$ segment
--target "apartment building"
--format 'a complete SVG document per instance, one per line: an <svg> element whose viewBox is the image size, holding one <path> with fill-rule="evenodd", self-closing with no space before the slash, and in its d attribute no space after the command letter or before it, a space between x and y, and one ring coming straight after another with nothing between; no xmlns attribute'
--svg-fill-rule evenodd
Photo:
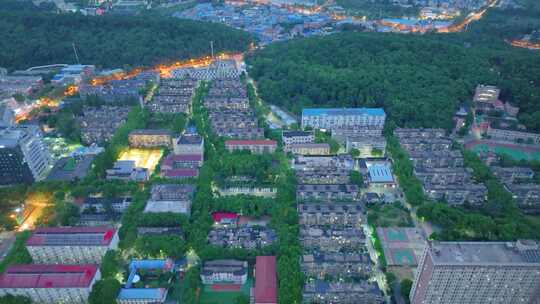
<svg viewBox="0 0 540 304"><path fill-rule="evenodd" d="M302 128L310 127L320 129L335 130L333 129L362 128L367 128L374 127L383 128L385 123L386 115L382 108L311 108L302 110Z"/></svg>
<svg viewBox="0 0 540 304"><path fill-rule="evenodd" d="M225 141L225 148L230 152L245 150L247 150L254 154L274 153L277 147L277 142L273 140L262 139L264 140L229 140Z"/></svg>
<svg viewBox="0 0 540 304"><path fill-rule="evenodd" d="M0 128L0 185L4 185L20 183L31 183L35 181L40 181L46 178L52 166L52 161L49 152L42 139L42 134L37 126L19 126L8 128Z"/></svg>
<svg viewBox="0 0 540 304"><path fill-rule="evenodd" d="M299 143L297 144L290 144L285 146L284 149L285 152L290 152L294 154L305 155L330 155L330 145L327 143Z"/></svg>
<svg viewBox="0 0 540 304"><path fill-rule="evenodd" d="M22 296L30 298L32 303L43 304L60 304L64 303L77 304L87 304L89 295L95 282L99 281L101 277L99 265L90 264L86 265L33 265L13 265L8 267L4 273L0 274L0 297L8 295Z"/></svg>
<svg viewBox="0 0 540 304"><path fill-rule="evenodd" d="M162 130L154 129L156 130L146 129L137 129L139 130L134 130L129 133L128 138L129 143L130 147L139 148L146 148L167 147L171 147L172 133L168 130Z"/></svg>
<svg viewBox="0 0 540 304"><path fill-rule="evenodd" d="M338 252L332 253L324 253L314 252L316 253L304 254L301 259L301 271L306 275L320 279L324 279L327 276L339 277L344 275L348 275L358 277L362 277L366 278L370 276L373 268L373 264L368 253L355 253L357 252L343 253Z"/></svg>
<svg viewBox="0 0 540 304"><path fill-rule="evenodd" d="M315 280L304 285L302 303L307 304L315 303L322 304L332 304L336 303L345 304L356 304L360 303L371 304L381 304L385 302L382 292L378 287L376 283L370 283L366 281L354 282L329 282L321 280Z"/></svg>
<svg viewBox="0 0 540 304"><path fill-rule="evenodd" d="M204 156L204 139L197 134L183 134L178 138L173 140L173 150L175 155L199 155Z"/></svg>
<svg viewBox="0 0 540 304"><path fill-rule="evenodd" d="M358 199L359 189L357 185L349 184L327 184L323 185L311 184L300 184L297 187L296 195L297 193L297 200L301 201L310 200L319 201L347 200L351 200L353 201Z"/></svg>
<svg viewBox="0 0 540 304"><path fill-rule="evenodd" d="M155 213L168 212L184 214L188 216L190 215L192 201L195 191L195 186L187 184L186 185L170 184L157 184L152 186L150 199L148 201L144 210L145 213Z"/></svg>
<svg viewBox="0 0 540 304"><path fill-rule="evenodd" d="M248 273L248 265L247 261L231 260L214 260L212 261L207 261L203 263L200 276L203 284L210 285L222 282L226 282L236 284L243 284L247 281Z"/></svg>
<svg viewBox="0 0 540 304"><path fill-rule="evenodd" d="M355 227L360 227L364 222L363 207L359 204L342 204L320 203L309 203L307 204L298 204L299 224L307 226L333 225L341 225Z"/></svg>
<svg viewBox="0 0 540 304"><path fill-rule="evenodd" d="M285 146L293 144L299 144L314 143L315 141L315 137L313 132L311 131L283 131L282 134L282 139L283 143Z"/></svg>
<svg viewBox="0 0 540 304"><path fill-rule="evenodd" d="M34 263L41 264L99 264L106 251L112 249L116 249L118 245L119 239L116 229L107 227L49 227L47 228L36 228L25 244L27 249L31 256Z"/></svg>
<svg viewBox="0 0 540 304"><path fill-rule="evenodd" d="M496 303L537 303L540 298L540 250L539 243L535 241L519 241L515 242L438 242L428 243L418 266L410 297L411 304L428 304L433 303L442 304L469 303L473 304Z"/></svg>

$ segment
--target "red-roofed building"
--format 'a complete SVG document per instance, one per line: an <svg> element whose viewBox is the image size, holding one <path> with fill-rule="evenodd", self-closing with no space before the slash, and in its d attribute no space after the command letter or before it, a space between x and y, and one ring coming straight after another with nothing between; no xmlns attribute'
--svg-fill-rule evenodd
<svg viewBox="0 0 540 304"><path fill-rule="evenodd" d="M241 150L248 150L252 152L250 153L256 154L271 153L275 152L277 146L277 142L273 140L261 139L263 140L229 140L225 141L225 145L226 149L230 152Z"/></svg>
<svg viewBox="0 0 540 304"><path fill-rule="evenodd" d="M35 264L99 264L106 251L112 249L116 249L119 241L116 228L104 227L52 227L48 228L37 228L26 242L26 246Z"/></svg>
<svg viewBox="0 0 540 304"><path fill-rule="evenodd" d="M236 225L239 217L237 213L223 212L215 212L213 213L212 214L212 218L215 224L218 225Z"/></svg>
<svg viewBox="0 0 540 304"><path fill-rule="evenodd" d="M203 158L202 154L185 154L181 155L170 155L166 157L161 166L161 174L163 177L177 179L188 178L192 178L197 177L199 172L198 168L202 166L203 162Z"/></svg>
<svg viewBox="0 0 540 304"><path fill-rule="evenodd" d="M276 260L275 256L256 256L255 275L255 283L254 292L255 304L277 304L277 294L276 292L277 288L276 267Z"/></svg>
<svg viewBox="0 0 540 304"><path fill-rule="evenodd" d="M81 265L34 265L18 265L8 267L4 273L0 275L0 297L9 294L29 297L35 303L68 303L81 304L88 303L88 297L94 283L101 278L99 266L91 264Z"/></svg>

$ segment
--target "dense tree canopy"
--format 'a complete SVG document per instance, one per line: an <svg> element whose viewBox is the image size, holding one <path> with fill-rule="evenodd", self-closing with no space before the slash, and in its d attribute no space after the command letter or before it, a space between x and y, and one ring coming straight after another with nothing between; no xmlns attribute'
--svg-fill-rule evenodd
<svg viewBox="0 0 540 304"><path fill-rule="evenodd" d="M460 103L470 102L476 84L493 84L502 87L502 100L509 100L522 107L520 118L530 128L540 130L540 53L512 47L501 39L502 30L511 30L514 35L527 30L527 26L509 25L492 32L490 25L503 19L499 12L495 12L486 20L471 26L471 32L448 34L407 35L387 33L364 33L350 32L273 44L257 52L248 59L251 74L258 83L259 93L265 101L286 107L298 113L305 106L341 107L350 106L382 106L399 126L433 126L449 128L452 124L452 116Z"/></svg>
<svg viewBox="0 0 540 304"><path fill-rule="evenodd" d="M67 14L59 15L39 12L3 10L0 6L0 31L2 35L0 42L0 49L14 51L0 52L0 65L9 69L20 69L32 66L59 63L76 63L72 43L76 44L80 60L84 63L107 67L116 67L124 65L135 66L151 65L172 60L183 59L210 54L209 41L214 41L215 51L244 51L252 39L248 34L222 25L170 18L149 16L140 17L130 16L112 16L88 17L76 14Z"/></svg>

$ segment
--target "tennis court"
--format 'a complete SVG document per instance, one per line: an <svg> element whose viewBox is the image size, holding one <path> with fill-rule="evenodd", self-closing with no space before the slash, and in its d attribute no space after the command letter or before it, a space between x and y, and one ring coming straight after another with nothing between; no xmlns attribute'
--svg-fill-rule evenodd
<svg viewBox="0 0 540 304"><path fill-rule="evenodd" d="M253 285L253 279L249 277L245 284L241 285L235 284L222 284L204 285L203 290L201 294L200 302L204 304L234 304L237 297L243 294L249 297L250 293L250 290Z"/></svg>
<svg viewBox="0 0 540 304"><path fill-rule="evenodd" d="M483 141L478 141L467 143L465 147L477 153L483 153L492 152L498 154L504 154L511 157L515 160L525 160L529 161L534 160L540 161L540 149L532 147L515 144L501 143L493 142L485 140L481 140Z"/></svg>
<svg viewBox="0 0 540 304"><path fill-rule="evenodd" d="M404 232L406 231L395 229L389 228L384 231L386 240L391 242L402 241L407 241L408 239L407 234Z"/></svg>
<svg viewBox="0 0 540 304"><path fill-rule="evenodd" d="M393 249L389 249L393 262L393 264L402 265L416 265L417 263L415 255L413 250L408 248L397 248Z"/></svg>

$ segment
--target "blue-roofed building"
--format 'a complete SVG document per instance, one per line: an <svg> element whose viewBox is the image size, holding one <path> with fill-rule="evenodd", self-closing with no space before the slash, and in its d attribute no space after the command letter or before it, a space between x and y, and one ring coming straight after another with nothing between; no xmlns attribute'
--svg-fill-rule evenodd
<svg viewBox="0 0 540 304"><path fill-rule="evenodd" d="M129 274L125 286L120 291L117 297L116 302L119 304L145 304L143 303L153 304L164 303L167 297L168 292L167 288L162 287L150 288L141 288L136 286L141 284L145 278L138 272L143 269L146 275L151 274L154 270L157 275L164 275L169 272L172 273L176 268L174 261L170 259L165 260L132 260L129 266ZM172 279L172 275L168 280Z"/></svg>
<svg viewBox="0 0 540 304"><path fill-rule="evenodd" d="M163 288L133 288L129 289L123 288L120 292L117 297L117 303L122 304L132 304L153 303L164 303L166 299L167 295L167 289Z"/></svg>
<svg viewBox="0 0 540 304"><path fill-rule="evenodd" d="M309 127L321 129L327 129L331 130L338 129L365 128L383 128L385 123L386 115L382 108L310 108L302 110L302 128Z"/></svg>
<svg viewBox="0 0 540 304"><path fill-rule="evenodd" d="M387 184L394 184L394 179L392 174L391 165L388 163L380 163L367 163L369 178L370 183Z"/></svg>

